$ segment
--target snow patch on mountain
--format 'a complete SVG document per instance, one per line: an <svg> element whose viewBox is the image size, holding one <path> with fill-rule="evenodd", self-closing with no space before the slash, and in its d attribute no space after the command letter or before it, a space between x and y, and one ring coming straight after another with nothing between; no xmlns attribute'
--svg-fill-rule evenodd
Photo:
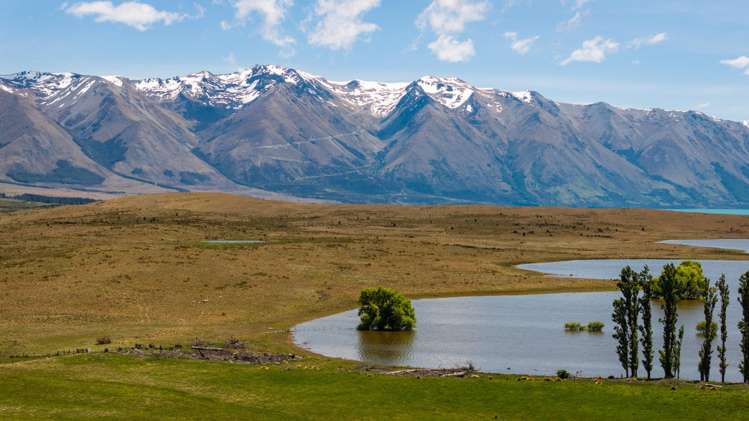
<svg viewBox="0 0 749 421"><path fill-rule="evenodd" d="M749 120L746 120L741 123L746 127L749 128Z"/></svg>
<svg viewBox="0 0 749 421"><path fill-rule="evenodd" d="M404 95L408 83L392 83L376 82L355 80L348 82L338 82L323 80L321 79L322 84L336 95L347 103L357 108L362 108L368 110L373 116L382 117L390 113Z"/></svg>
<svg viewBox="0 0 749 421"><path fill-rule="evenodd" d="M76 101L104 79L94 76L88 76L72 73L45 73L25 71L16 74L0 76L6 86L16 90L24 90L33 94L38 104L46 107L55 106L61 108L71 101ZM27 92L20 95L26 96Z"/></svg>
<svg viewBox="0 0 749 421"><path fill-rule="evenodd" d="M528 91L518 91L516 92L511 92L510 94L517 99L521 101L526 103L530 103L533 101L533 97L532 92Z"/></svg>
<svg viewBox="0 0 749 421"><path fill-rule="evenodd" d="M154 78L145 79L135 83L135 87L147 95L163 101L175 100L180 94L192 99L202 101L214 106L223 106L227 108L240 108L258 98L280 83L296 85L306 82L313 82L318 79L313 75L274 65L262 65L232 73L216 75L208 71L204 71L184 76L178 76L166 79Z"/></svg>
<svg viewBox="0 0 749 421"><path fill-rule="evenodd" d="M104 76L101 78L112 84L118 87L122 87L123 83L122 79L118 76L108 75Z"/></svg>
<svg viewBox="0 0 749 421"><path fill-rule="evenodd" d="M82 76L71 73L46 73L27 71L23 71L15 74L0 76L4 80L11 85L20 89L32 89L40 98L47 98L59 92L68 88Z"/></svg>
<svg viewBox="0 0 749 421"><path fill-rule="evenodd" d="M467 83L457 78L450 77L448 78L443 78L432 76L426 76L419 79L416 83L425 93L441 104L448 108L453 109L457 108L464 104L474 94L474 88Z"/></svg>

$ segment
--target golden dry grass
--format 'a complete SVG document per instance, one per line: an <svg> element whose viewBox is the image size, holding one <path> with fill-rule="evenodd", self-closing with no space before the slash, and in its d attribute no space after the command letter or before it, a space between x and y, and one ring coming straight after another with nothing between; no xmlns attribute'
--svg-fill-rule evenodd
<svg viewBox="0 0 749 421"><path fill-rule="evenodd" d="M132 197L82 206L21 211L0 216L0 356L23 353L41 353L79 346L93 348L95 337L111 336L115 346L133 342L154 343L186 342L196 337L217 341L233 335L264 349L290 349L288 328L301 321L352 307L361 288L376 285L393 287L412 297L424 296L608 289L611 283L545 277L513 268L518 263L583 258L709 257L747 258L739 253L655 244L659 240L678 238L741 238L749 234L749 217L699 215L643 210L606 210L472 206L419 207L300 204L264 201L228 195L191 193ZM260 246L206 246L200 242L206 239L248 239L268 241Z"/></svg>

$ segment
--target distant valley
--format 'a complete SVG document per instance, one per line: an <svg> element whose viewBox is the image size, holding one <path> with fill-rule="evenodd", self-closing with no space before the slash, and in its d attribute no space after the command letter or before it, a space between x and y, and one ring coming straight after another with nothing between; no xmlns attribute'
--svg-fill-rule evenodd
<svg viewBox="0 0 749 421"><path fill-rule="evenodd" d="M292 198L369 203L473 203L605 207L749 207L749 124L717 119L699 112L622 109L603 103L577 105L555 102L536 92L510 92L476 87L460 79L428 76L409 83L337 82L289 68L266 65L224 75L201 72L181 77L139 80L60 73L23 72L0 77L0 185L12 186L13 191L50 189L91 194L119 195L176 191L223 191L259 197Z"/></svg>

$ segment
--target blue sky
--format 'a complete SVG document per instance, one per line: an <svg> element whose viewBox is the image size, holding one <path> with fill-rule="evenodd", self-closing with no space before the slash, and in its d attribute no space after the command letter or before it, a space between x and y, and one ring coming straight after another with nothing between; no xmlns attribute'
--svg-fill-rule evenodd
<svg viewBox="0 0 749 421"><path fill-rule="evenodd" d="M457 76L479 86L513 90L534 89L555 100L579 103L605 101L620 106L648 108L694 109L726 119L749 120L749 3L745 0L700 1L638 0L182 0L95 1L3 0L0 4L0 74L23 70L64 71L92 74L116 74L135 78L178 75L203 70L226 72L259 63L283 64L338 80L358 79L408 82L426 74Z"/></svg>

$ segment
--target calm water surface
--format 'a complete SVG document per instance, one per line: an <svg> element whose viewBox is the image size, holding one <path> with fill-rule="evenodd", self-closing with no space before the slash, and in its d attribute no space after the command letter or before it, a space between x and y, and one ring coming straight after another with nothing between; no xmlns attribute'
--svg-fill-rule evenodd
<svg viewBox="0 0 749 421"><path fill-rule="evenodd" d="M676 212L699 213L709 214L732 215L737 215L742 216L749 215L749 209L702 209L699 208L695 209L667 209L667 210Z"/></svg>
<svg viewBox="0 0 749 421"><path fill-rule="evenodd" d="M666 244L701 247L734 250L738 250L749 254L749 239L719 239L717 240L668 240L660 242Z"/></svg>
<svg viewBox="0 0 749 421"><path fill-rule="evenodd" d="M320 354L378 364L439 368L463 365L470 361L481 370L490 372L551 375L561 368L585 376L622 375L615 351L616 344L611 336L611 304L617 293L580 293L428 299L414 301L417 317L417 329L410 333L360 332L355 329L359 318L354 310L300 324L294 330L294 340L300 346ZM622 266L629 265L638 270L645 265L659 269L669 260L579 260L579 261L521 265L522 268L555 275L605 279L616 278ZM729 380L738 381L739 340L736 325L740 317L736 294L737 277L749 269L749 261L701 261L707 276L715 279L725 272L732 288L732 302L729 308ZM695 326L703 317L701 303L683 303L680 307L679 324L686 326L682 358L682 378L698 379L697 358L700 340L696 335ZM568 321L602 321L607 324L602 334L566 333L562 325ZM655 302L653 315L656 349L660 349L661 329L656 320L663 315ZM654 376L662 376L655 354ZM717 378L717 363L714 359L713 378Z"/></svg>

